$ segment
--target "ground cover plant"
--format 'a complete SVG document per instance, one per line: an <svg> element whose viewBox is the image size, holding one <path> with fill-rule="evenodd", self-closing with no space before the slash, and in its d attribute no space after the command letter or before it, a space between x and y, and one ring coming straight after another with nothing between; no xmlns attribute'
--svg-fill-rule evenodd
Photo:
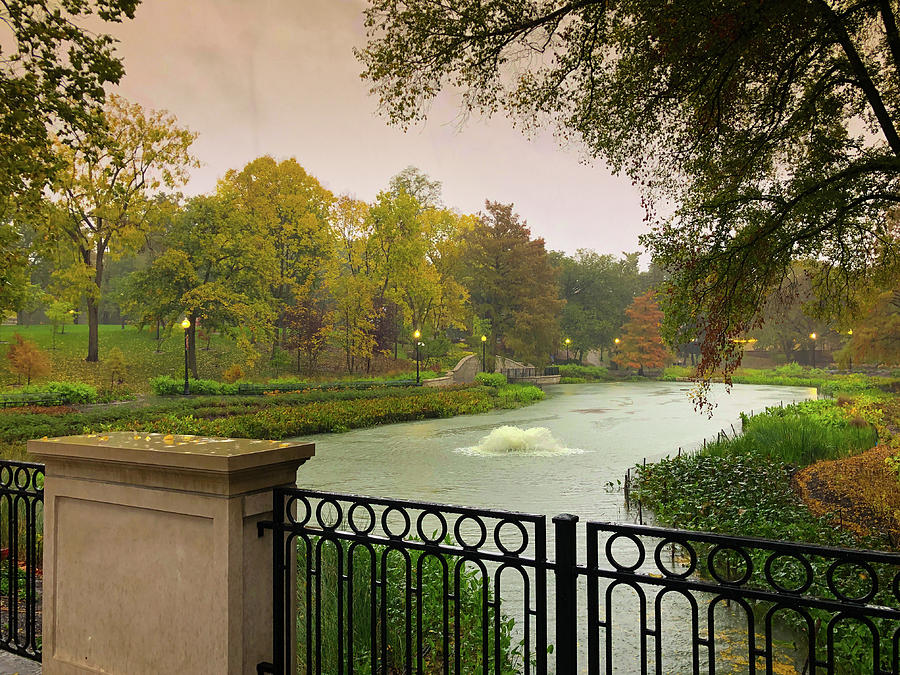
<svg viewBox="0 0 900 675"><path fill-rule="evenodd" d="M543 398L542 390L529 385L506 385L502 387L470 387L443 389L430 389L419 387L354 390L316 390L272 396L205 396L97 407L84 410L69 408L28 410L10 409L0 411L0 457L25 459L25 444L28 439L86 433L100 433L117 430L276 439L317 433L332 432L389 423L484 412L498 408L517 407Z"/></svg>
<svg viewBox="0 0 900 675"><path fill-rule="evenodd" d="M849 502L867 503L871 498L862 481L872 475L872 449L878 441L877 416L874 412L878 395L871 395L854 404L850 399L810 401L770 408L760 415L743 417L744 434L720 438L697 453L680 455L638 468L634 496L652 511L660 525L753 537L808 542L842 547L892 549L892 541L885 530L844 527L845 515L837 502L820 500L815 508L809 508L810 486L825 472L842 474L856 489L844 481L842 496ZM871 654L871 637L863 627L842 621L835 636L838 649L860 663L866 654ZM841 583L852 589L867 582L866 577L854 578L855 571L844 569ZM897 600L884 590L891 585L885 570L885 582L875 600L893 607ZM761 575L767 553L763 551L750 551L755 570ZM824 579L828 560L811 559L817 578ZM797 616L787 612L785 619L798 630L802 628ZM882 480L889 472L882 456L880 471ZM830 593L823 585L810 592ZM847 473L847 466L857 465L857 470ZM825 613L814 617L826 621Z"/></svg>

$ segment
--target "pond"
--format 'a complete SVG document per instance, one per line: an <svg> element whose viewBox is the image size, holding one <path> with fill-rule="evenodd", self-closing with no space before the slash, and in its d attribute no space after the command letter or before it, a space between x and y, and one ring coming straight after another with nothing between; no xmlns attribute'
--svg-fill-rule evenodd
<svg viewBox="0 0 900 675"><path fill-rule="evenodd" d="M694 411L686 383L651 382L548 386L546 399L526 408L408 423L305 438L316 443L316 457L299 469L299 487L393 498L441 502L552 515L569 511L585 519L619 520L625 517L621 495L604 490L605 483L622 479L627 469L644 460L651 462L682 449L693 449L722 430L740 429L740 413L817 396L814 388L736 385L727 394L724 385L713 385L712 399L717 405L712 419ZM493 430L504 425L547 428L561 447L578 452L485 454L471 451Z"/></svg>
<svg viewBox="0 0 900 675"><path fill-rule="evenodd" d="M524 408L477 415L424 421L304 438L316 442L316 456L298 471L298 484L301 488L545 514L574 513L584 520L633 522L636 514L625 511L621 491L605 488L638 462L652 462L681 449L691 451L723 430L740 429L740 413L817 396L814 388L736 385L728 392L724 385L714 385L710 397L716 404L712 419L695 411L685 383L631 382L551 386L544 401ZM616 633L616 672L640 672L636 650L640 634L634 598L617 589L613 599L614 614L622 619ZM665 648L674 659L672 672L688 672L690 660L687 608L677 606L666 621ZM746 640L746 620L725 608L721 626L725 643ZM521 588L508 587L502 593L504 606L521 606ZM728 657L717 672L746 672L746 664ZM579 527L579 559L584 561L585 543ZM577 639L582 647L588 640L582 625ZM553 601L549 598L548 625L553 626ZM553 551L551 527L547 551ZM517 450L505 452L510 445L522 446ZM583 583L579 592L583 603L585 592Z"/></svg>

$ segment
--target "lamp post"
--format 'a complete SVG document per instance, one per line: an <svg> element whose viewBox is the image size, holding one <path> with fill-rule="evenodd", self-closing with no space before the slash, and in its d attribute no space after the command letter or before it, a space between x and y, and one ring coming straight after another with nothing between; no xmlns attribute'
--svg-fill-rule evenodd
<svg viewBox="0 0 900 675"><path fill-rule="evenodd" d="M852 371L852 355L849 355L849 365L848 369L851 373ZM850 338L852 339L853 332L852 328L847 331L847 335L852 337Z"/></svg>
<svg viewBox="0 0 900 675"><path fill-rule="evenodd" d="M815 368L815 342L817 338L817 334L813 331L809 336L812 341L813 341L812 346L812 357L811 362L812 368Z"/></svg>
<svg viewBox="0 0 900 675"><path fill-rule="evenodd" d="M416 358L416 383L419 384L420 382L420 368L419 363L420 357L419 348L420 344L419 338L421 337L421 333L418 329L415 330L413 335L415 340Z"/></svg>
<svg viewBox="0 0 900 675"><path fill-rule="evenodd" d="M568 364L569 360L569 346L571 343L571 339L569 338L565 338L564 342L566 347L566 364Z"/></svg>
<svg viewBox="0 0 900 675"><path fill-rule="evenodd" d="M486 373L486 345L487 337L484 335L481 336L482 350L482 371Z"/></svg>
<svg viewBox="0 0 900 675"><path fill-rule="evenodd" d="M185 318L180 324L184 331L184 350L185 358L184 365L185 363L184 374L184 387L183 394L187 396L190 392L189 387L188 360L188 330L191 325L189 318Z"/></svg>
<svg viewBox="0 0 900 675"><path fill-rule="evenodd" d="M615 338L614 341L615 348L614 349L614 355L617 356L618 354L618 346L621 342L620 338ZM614 362L615 368L617 371L618 369L618 362L616 361Z"/></svg>

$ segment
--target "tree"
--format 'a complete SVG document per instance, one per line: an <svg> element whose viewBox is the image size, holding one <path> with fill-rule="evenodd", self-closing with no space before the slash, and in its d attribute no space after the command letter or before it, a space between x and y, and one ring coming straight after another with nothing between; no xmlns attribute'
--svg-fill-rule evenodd
<svg viewBox="0 0 900 675"><path fill-rule="evenodd" d="M28 282L27 269L27 259L20 235L17 229L13 224L0 221L0 316L5 316L9 313L20 309Z"/></svg>
<svg viewBox="0 0 900 675"><path fill-rule="evenodd" d="M593 349L601 349L608 348L619 335L621 326L625 321L625 310L642 289L644 282L638 266L639 253L624 254L619 260L611 255L602 255L586 249L579 249L573 258L559 253L551 254L554 266L559 269L560 297L566 301L562 311L561 326L563 334L572 340L574 348L581 353Z"/></svg>
<svg viewBox="0 0 900 675"><path fill-rule="evenodd" d="M769 296L761 310L762 326L751 333L757 341L757 347L777 350L784 354L786 361L793 361L796 349L808 350L816 348L817 344L824 346L825 341L832 345L842 339L830 323L817 317L814 304L815 300L811 285L814 272L810 267L795 264L779 290ZM810 338L810 334L816 334L816 341Z"/></svg>
<svg viewBox="0 0 900 675"><path fill-rule="evenodd" d="M670 359L670 354L663 341L660 331L663 315L655 298L655 291L650 291L635 298L626 311L627 321L623 327L623 334L618 349L616 361L619 366L627 368L638 369L638 374L643 376L645 367L653 369L664 367Z"/></svg>
<svg viewBox="0 0 900 675"><path fill-rule="evenodd" d="M900 139L895 122L900 114L900 38L897 2L825 0L687 2L579 0L570 1L520 0L499 5L476 0L440 4L427 0L370 0L365 19L370 41L358 54L383 110L392 122L405 126L424 117L431 100L445 87L455 87L468 111L505 111L527 127L546 121L567 141L575 140L641 187L652 231L643 240L667 273L664 332L672 344L684 344L701 335L700 378L737 367L741 355L733 340L752 328L765 298L780 283L794 259L816 258L821 263L813 288L830 314L853 309L857 289L875 277L894 278L899 263L896 231L886 212L900 201ZM671 217L659 217L656 204L675 205Z"/></svg>
<svg viewBox="0 0 900 675"><path fill-rule="evenodd" d="M91 132L98 125L97 114L105 99L104 85L118 83L124 72L121 62L114 53L115 40L108 35L96 32L95 16L105 22L118 22L132 17L139 0L75 0L62 3L45 0L4 0L0 5L0 42L5 56L0 60L0 223L4 223L13 211L25 204L36 202L58 167L53 147L52 136L69 143L79 135ZM92 31L83 27L85 23L94 23Z"/></svg>
<svg viewBox="0 0 900 675"><path fill-rule="evenodd" d="M186 317L191 323L187 330L189 369L198 378L196 344L198 323L232 327L236 332L238 342L250 361L255 356L252 343L271 336L272 310L270 290L276 274L275 252L265 230L254 226L255 222L234 204L235 197L227 184L221 183L217 194L192 198L174 219L165 241L167 247L146 270L136 272L130 283L132 288L143 289L172 323Z"/></svg>
<svg viewBox="0 0 900 675"><path fill-rule="evenodd" d="M49 359L46 353L40 349L34 342L25 339L16 332L13 343L9 345L6 355L9 371L18 376L20 382L24 375L27 384L31 384L32 379L43 377L50 373L51 368Z"/></svg>
<svg viewBox="0 0 900 675"><path fill-rule="evenodd" d="M255 220L254 227L265 229L274 249L277 274L273 280L272 293L282 341L287 337L283 311L303 294L302 288L320 288L332 262L333 253L328 224L333 195L320 184L317 179L306 172L294 158L278 162L268 155L251 161L240 171L227 171L225 181L235 194L235 207L244 210L248 218Z"/></svg>
<svg viewBox="0 0 900 675"><path fill-rule="evenodd" d="M47 308L45 312L48 319L52 327L52 348L55 349L55 336L59 328L63 334L65 326L74 323L75 311L73 307L67 302L60 300L54 300Z"/></svg>
<svg viewBox="0 0 900 675"><path fill-rule="evenodd" d="M546 360L558 337L558 318L564 302L558 298L557 273L551 265L542 239L532 239L530 231L513 211L513 205L487 201L478 221L467 234L465 259L468 267L465 281L475 314L490 322L489 346L500 349L502 354L539 362Z"/></svg>
<svg viewBox="0 0 900 675"><path fill-rule="evenodd" d="M333 313L327 310L323 301L307 293L294 305L285 310L284 323L288 333L288 347L296 350L297 358L297 373L301 373L301 354L305 354L307 358L307 367L311 372L315 367L317 359L327 343L327 338L333 328Z"/></svg>
<svg viewBox="0 0 900 675"><path fill-rule="evenodd" d="M893 365L900 363L900 291L896 290L880 293L869 313L853 328L849 341L839 356L839 360L854 359L858 363L884 363Z"/></svg>
<svg viewBox="0 0 900 675"><path fill-rule="evenodd" d="M85 290L89 331L87 361L96 362L99 356L99 306L103 285L107 253L116 256L135 251L141 246L153 224L155 215L160 205L152 193L160 187L174 188L186 182L188 169L198 164L188 151L196 135L178 126L174 117L163 111L145 112L142 107L113 95L105 108L103 127L78 139L72 147L56 144L57 156L63 166L53 182L53 205L49 207L46 225L49 237L64 236L71 244L83 277L91 276Z"/></svg>
<svg viewBox="0 0 900 675"><path fill-rule="evenodd" d="M116 347L109 350L105 365L107 375L110 380L110 388L114 389L123 383L127 374L127 365L124 354L120 348Z"/></svg>

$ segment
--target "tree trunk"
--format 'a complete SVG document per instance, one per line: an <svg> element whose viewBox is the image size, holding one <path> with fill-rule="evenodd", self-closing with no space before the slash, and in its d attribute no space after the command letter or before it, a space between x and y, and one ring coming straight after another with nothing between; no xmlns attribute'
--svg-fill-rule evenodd
<svg viewBox="0 0 900 675"><path fill-rule="evenodd" d="M99 299L102 286L105 246L98 241L96 250L94 267L95 271L94 280L96 287L96 296L88 295L87 299L89 332L88 339L88 353L86 362L99 362ZM83 259L86 265L91 265L91 251L83 251Z"/></svg>
<svg viewBox="0 0 900 675"><path fill-rule="evenodd" d="M99 362L99 302L88 296L87 301L88 327L89 328L88 339L88 351L86 359L87 362Z"/></svg>

